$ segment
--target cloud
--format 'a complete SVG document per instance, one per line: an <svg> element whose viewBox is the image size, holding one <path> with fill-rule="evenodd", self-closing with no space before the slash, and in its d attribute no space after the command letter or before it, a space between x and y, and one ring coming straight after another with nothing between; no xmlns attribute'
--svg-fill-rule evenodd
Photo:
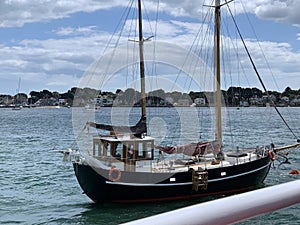
<svg viewBox="0 0 300 225"><path fill-rule="evenodd" d="M18 77L22 77L22 84L27 83L38 87L54 89L59 88L65 91L72 86L75 86L91 63L100 57L104 50L111 34L105 31L99 31L99 27L92 25L77 27L68 26L51 29L55 35L44 39L26 39L6 46L2 44L0 48L0 78L6 77L17 83ZM70 16L77 12L87 12L119 6L123 6L129 2L122 0L80 0L76 1L58 0L25 0L21 1L13 0L0 1L0 26L5 27L21 26L27 23L51 20ZM200 25L196 22L182 22L179 17L184 16L202 18L202 12L208 8L204 6L212 1L186 0L160 0L160 10L174 16L167 20L159 19L157 27L159 31L154 39L186 47L188 49L197 34ZM243 5L234 2L230 3L235 9L234 13L242 13L244 9L264 19L270 19L282 22L299 23L297 12L299 8L300 1L288 1L254 0L252 1L243 1ZM280 85L286 85L286 75L295 79L297 71L295 65L299 64L300 58L299 53L293 51L289 43L261 42L262 47L275 75L285 76ZM264 74L270 74L262 56L256 53L261 52L260 46L254 44L254 40L247 40L247 44ZM157 10L156 0L149 0L145 2L150 10ZM150 27L145 26L145 37L152 35ZM152 29L156 26L156 21L150 21ZM127 29L128 31L132 21L127 21ZM240 53L243 61L248 61L244 55ZM128 37L122 37L126 42ZM272 79L268 76L266 80Z"/></svg>
<svg viewBox="0 0 300 225"><path fill-rule="evenodd" d="M78 28L70 27L62 27L57 30L53 30L54 33L59 36L73 36L84 35L88 35L94 33L95 31L96 26L89 26L87 27L76 27Z"/></svg>
<svg viewBox="0 0 300 225"><path fill-rule="evenodd" d="M266 0L263 4L257 5L254 10L255 13L258 17L266 19L274 20L280 22L284 22L297 25L300 25L300 16L298 12L299 12L300 8L300 3L299 1L291 0Z"/></svg>
<svg viewBox="0 0 300 225"><path fill-rule="evenodd" d="M235 10L233 11L238 14L251 13L262 19L274 20L274 21L287 23L295 25L300 25L300 1L294 0L253 0L249 1L242 0L229 3L231 8ZM204 16L207 6L211 5L214 2L210 0L161 0L161 10L163 10L174 16L191 16L200 19Z"/></svg>
<svg viewBox="0 0 300 225"><path fill-rule="evenodd" d="M245 1L242 0L230 3L233 9L234 7L234 12L238 14L251 13L257 16L258 18L268 20L296 25L300 25L300 14L298 13L300 9L300 1L294 0L259 0Z"/></svg>
<svg viewBox="0 0 300 225"><path fill-rule="evenodd" d="M116 6L125 6L127 2L120 0L101 0L101 2L96 0L78 0L74 1L66 0L8 0L4 1L0 1L0 27L20 27L27 23L39 22L44 21L49 21L55 19L59 19L67 17L74 13L81 12L92 12L101 9L105 9Z"/></svg>
<svg viewBox="0 0 300 225"><path fill-rule="evenodd" d="M69 17L74 13L83 12L91 12L102 9L108 9L114 7L126 7L129 2L122 0L78 0L74 1L66 0L7 0L5 1L0 1L0 27L21 27L26 23L30 23L43 21L47 21ZM236 13L243 13L248 12L254 14L260 18L300 25L300 14L298 13L300 9L300 1L292 0L258 0L244 1L238 1L229 3ZM176 17L192 17L202 19L209 4L210 5L214 2L210 0L159 0L159 10ZM149 11L156 11L158 6L158 0L148 0L143 2Z"/></svg>
<svg viewBox="0 0 300 225"><path fill-rule="evenodd" d="M50 39L42 40L30 39L24 40L14 46L8 47L8 46L0 48L0 66L1 70L0 77L9 76L15 81L20 77L22 77L23 88L26 81L43 89L58 90L66 91L72 86L77 86L81 78L91 63L100 58L110 36L109 33L95 31L89 27L81 29L94 31L81 36L73 36L70 34L77 34L76 29L69 27L70 32L64 32L65 38L61 39ZM300 57L299 53L293 53L290 45L286 43L262 42L260 47L251 40L247 40L247 44L250 50L254 54L254 58L260 71L269 82L272 78L265 62L262 57L260 48L264 49L264 53L273 71L275 75L287 74L284 76L295 76L296 71L294 66L300 61ZM181 46L185 46L187 50L191 44L197 30L198 24L173 20L171 21L161 21L158 25L160 29L158 40ZM245 57L244 49L239 52L242 61L250 62ZM167 54L165 58L173 57L166 53L173 53L169 50L160 51L156 50L158 52ZM230 63L232 70L237 66L237 62L232 60ZM282 84L286 84L282 77ZM212 34L210 34L210 39L212 39ZM239 78L234 78L236 82ZM208 44L212 44L208 40ZM114 84L118 84L117 80ZM126 37L124 42L127 42ZM118 88L114 87L111 90ZM246 83L241 84L246 85Z"/></svg>
<svg viewBox="0 0 300 225"><path fill-rule="evenodd" d="M97 34L93 33L88 34L84 31L85 35L81 36L68 36L62 39L58 38L54 38L42 40L34 39L26 39L9 46L0 46L0 74L1 84L3 79L10 80L13 84L20 76L22 79L22 91L28 92L36 87L40 87L44 89L48 88L51 90L58 88L60 90L66 91L71 87L76 85L86 69L95 59L99 57L110 35L103 32ZM2 91L9 92L14 91L14 88L9 88L2 86ZM90 26L86 28L81 30L90 30ZM72 30L76 31L76 27Z"/></svg>

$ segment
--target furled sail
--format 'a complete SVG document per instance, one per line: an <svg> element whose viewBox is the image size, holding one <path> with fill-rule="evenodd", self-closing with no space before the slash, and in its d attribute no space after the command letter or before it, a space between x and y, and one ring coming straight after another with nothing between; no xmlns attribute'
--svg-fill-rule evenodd
<svg viewBox="0 0 300 225"><path fill-rule="evenodd" d="M216 155L220 152L221 148L221 145L219 141L212 141L208 142L202 142L192 143L184 145L174 146L156 146L154 147L166 153L171 154L180 154L180 153L191 156L202 155L206 154L207 153L212 153L215 155Z"/></svg>
<svg viewBox="0 0 300 225"><path fill-rule="evenodd" d="M141 118L136 125L132 126L120 126L105 124L100 124L92 122L87 122L87 126L88 125L97 129L105 130L108 131L112 131L116 133L130 133L137 137L141 138L142 136L142 134L146 134L147 132L146 121L146 117L141 117Z"/></svg>

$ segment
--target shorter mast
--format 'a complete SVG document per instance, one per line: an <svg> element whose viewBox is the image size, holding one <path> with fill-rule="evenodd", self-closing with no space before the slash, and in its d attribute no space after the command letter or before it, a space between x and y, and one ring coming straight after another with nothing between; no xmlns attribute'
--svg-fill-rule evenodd
<svg viewBox="0 0 300 225"><path fill-rule="evenodd" d="M215 0L215 17L214 38L214 56L215 76L216 84L215 82L216 88L216 94L215 98L216 110L215 115L216 113L216 140L218 140L222 145L222 104L221 97L222 99L221 88L220 65L220 13L220 9L221 5L220 4L220 0Z"/></svg>

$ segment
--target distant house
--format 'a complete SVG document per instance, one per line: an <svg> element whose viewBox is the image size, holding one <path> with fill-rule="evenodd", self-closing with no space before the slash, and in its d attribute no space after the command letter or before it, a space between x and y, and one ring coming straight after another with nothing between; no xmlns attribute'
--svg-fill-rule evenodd
<svg viewBox="0 0 300 225"><path fill-rule="evenodd" d="M205 98L196 98L194 101L194 102L196 105L197 106L204 106L206 103Z"/></svg>
<svg viewBox="0 0 300 225"><path fill-rule="evenodd" d="M95 105L100 107L107 106L112 106L114 102L113 103L113 99L110 98L105 95L104 96L100 95L95 99Z"/></svg>
<svg viewBox="0 0 300 225"><path fill-rule="evenodd" d="M290 101L290 105L293 106L300 106L300 96L297 96L296 98Z"/></svg>
<svg viewBox="0 0 300 225"><path fill-rule="evenodd" d="M67 102L67 100L65 99L58 99L59 106L60 105L65 105Z"/></svg>
<svg viewBox="0 0 300 225"><path fill-rule="evenodd" d="M243 107L249 107L249 105L248 101L240 101L240 106Z"/></svg>
<svg viewBox="0 0 300 225"><path fill-rule="evenodd" d="M59 103L58 99L52 97L50 98L46 98L40 99L32 105L39 106L54 106L59 104Z"/></svg>
<svg viewBox="0 0 300 225"><path fill-rule="evenodd" d="M276 96L272 95L270 95L270 97L267 95L263 95L262 98L264 103L269 102L271 101L269 100L273 101L276 101Z"/></svg>
<svg viewBox="0 0 300 225"><path fill-rule="evenodd" d="M285 96L281 98L281 101L285 103L289 103L289 97Z"/></svg>
<svg viewBox="0 0 300 225"><path fill-rule="evenodd" d="M165 97L167 98L165 99L167 103L173 105L174 101L173 98L168 96L169 97Z"/></svg>

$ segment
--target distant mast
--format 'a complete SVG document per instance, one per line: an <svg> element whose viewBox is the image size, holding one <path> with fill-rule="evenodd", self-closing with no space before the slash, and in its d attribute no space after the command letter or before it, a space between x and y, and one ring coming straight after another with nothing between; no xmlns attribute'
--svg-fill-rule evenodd
<svg viewBox="0 0 300 225"><path fill-rule="evenodd" d="M18 87L17 91L17 95L20 91L20 87L21 81L21 77L19 77Z"/></svg>
<svg viewBox="0 0 300 225"><path fill-rule="evenodd" d="M144 60L143 45L144 41L143 36L142 17L142 13L141 0L138 0L138 13L139 31L139 48L140 66L140 70L141 88L141 93L142 111L142 118L146 118L146 103L145 84L145 71Z"/></svg>
<svg viewBox="0 0 300 225"><path fill-rule="evenodd" d="M18 86L17 91L16 89L15 103L14 101L15 106L16 104L20 104L20 98L19 100L20 96L19 95L20 91L21 77L19 77Z"/></svg>
<svg viewBox="0 0 300 225"><path fill-rule="evenodd" d="M222 103L221 99L222 95L221 91L221 87L220 66L220 18L220 14L221 14L220 10L221 6L220 4L220 0L215 0L215 17L214 38L214 58L215 76L216 84L215 82L216 90L215 102L216 106L216 140L220 141L221 145L222 143Z"/></svg>

